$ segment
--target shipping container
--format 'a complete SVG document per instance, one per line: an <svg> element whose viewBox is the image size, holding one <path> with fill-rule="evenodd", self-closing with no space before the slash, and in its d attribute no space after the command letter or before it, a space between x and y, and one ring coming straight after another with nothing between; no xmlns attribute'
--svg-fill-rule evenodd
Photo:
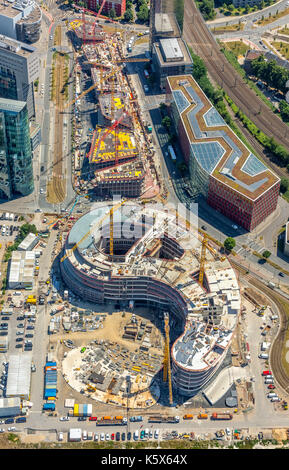
<svg viewBox="0 0 289 470"><path fill-rule="evenodd" d="M43 410L53 410L51 411L55 410L55 403L51 403L53 402L49 403L44 403L43 406Z"/></svg>

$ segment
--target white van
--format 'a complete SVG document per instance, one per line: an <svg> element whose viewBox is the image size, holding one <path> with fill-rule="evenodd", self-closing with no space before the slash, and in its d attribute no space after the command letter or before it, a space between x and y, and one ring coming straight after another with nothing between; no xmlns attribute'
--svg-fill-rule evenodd
<svg viewBox="0 0 289 470"><path fill-rule="evenodd" d="M267 398L272 398L277 396L278 395L274 392L270 392L267 396L269 397Z"/></svg>
<svg viewBox="0 0 289 470"><path fill-rule="evenodd" d="M271 402L279 402L280 400L280 399L277 395L276 397L272 397Z"/></svg>
<svg viewBox="0 0 289 470"><path fill-rule="evenodd" d="M137 441L139 438L139 432L137 429L134 433L133 437L135 438L133 439Z"/></svg>
<svg viewBox="0 0 289 470"><path fill-rule="evenodd" d="M159 438L159 431L160 433L159 429L156 429L154 434L154 438L157 439Z"/></svg>
<svg viewBox="0 0 289 470"><path fill-rule="evenodd" d="M268 384L273 384L274 382L274 380L272 379L266 379L265 382L266 386Z"/></svg>
<svg viewBox="0 0 289 470"><path fill-rule="evenodd" d="M259 355L259 358L262 359L268 359L269 357L269 355L265 353L263 353Z"/></svg>

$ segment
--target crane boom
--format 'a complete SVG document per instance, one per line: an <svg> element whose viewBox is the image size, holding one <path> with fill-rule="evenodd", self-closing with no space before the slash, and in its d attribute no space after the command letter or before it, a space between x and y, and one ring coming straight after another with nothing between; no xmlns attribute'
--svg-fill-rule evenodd
<svg viewBox="0 0 289 470"><path fill-rule="evenodd" d="M169 391L169 397L170 405L174 404L173 403L172 383L171 374L170 353L170 341L169 330L170 332L169 323L169 315L166 311L164 314L165 332L165 343L164 360L163 377L163 381L166 382L168 381Z"/></svg>
<svg viewBox="0 0 289 470"><path fill-rule="evenodd" d="M199 282L202 286L203 285L204 271L205 266L205 262L206 258L205 259L206 254L206 250L208 242L207 236L208 235L204 234L202 242L201 256L200 261L199 281Z"/></svg>
<svg viewBox="0 0 289 470"><path fill-rule="evenodd" d="M110 215L112 208L113 210L113 212L123 205L126 201L128 199L126 199L112 207L109 211L104 214L100 221L98 220L89 231L85 233L82 237L69 251L69 253L67 253L62 257L60 261L63 262L84 240L97 228L101 225L108 215Z"/></svg>

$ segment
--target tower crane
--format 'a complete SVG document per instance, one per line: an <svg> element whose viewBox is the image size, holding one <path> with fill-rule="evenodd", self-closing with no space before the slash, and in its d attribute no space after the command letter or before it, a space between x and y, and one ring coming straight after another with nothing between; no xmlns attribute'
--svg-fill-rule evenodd
<svg viewBox="0 0 289 470"><path fill-rule="evenodd" d="M206 254L206 250L208 242L208 239L207 234L204 234L202 242L201 256L200 261L199 281L202 287L203 285L204 272L206 257L205 259Z"/></svg>
<svg viewBox="0 0 289 470"><path fill-rule="evenodd" d="M101 225L105 219L109 216L110 216L110 225L111 223L111 219L113 219L113 214L115 211L125 203L127 199L126 199L111 207L109 211L105 213L103 217L94 224L92 228L84 235L82 237L61 259L60 261L63 262L80 244L96 229L101 226ZM113 238L113 220L112 221L112 236L110 232L110 234ZM112 242L113 244L113 239Z"/></svg>
<svg viewBox="0 0 289 470"><path fill-rule="evenodd" d="M173 403L172 382L171 373L170 352L170 343L169 330L170 332L169 323L169 316L168 312L164 313L165 335L165 347L164 351L163 372L163 381L166 382L168 381L169 391L169 400L171 406Z"/></svg>

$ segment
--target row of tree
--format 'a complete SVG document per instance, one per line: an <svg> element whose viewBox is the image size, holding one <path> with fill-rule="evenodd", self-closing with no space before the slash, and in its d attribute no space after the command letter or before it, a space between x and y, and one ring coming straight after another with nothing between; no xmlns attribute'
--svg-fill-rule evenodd
<svg viewBox="0 0 289 470"><path fill-rule="evenodd" d="M199 0L201 1L196 1L196 3L205 20L210 20L215 18L216 14L215 10L214 9L214 0Z"/></svg>
<svg viewBox="0 0 289 470"><path fill-rule="evenodd" d="M262 55L257 58L251 61L251 65L252 73L258 78L265 82L269 87L275 88L284 93L288 90L286 84L289 79L289 70L277 64L275 60L266 61L263 55Z"/></svg>

